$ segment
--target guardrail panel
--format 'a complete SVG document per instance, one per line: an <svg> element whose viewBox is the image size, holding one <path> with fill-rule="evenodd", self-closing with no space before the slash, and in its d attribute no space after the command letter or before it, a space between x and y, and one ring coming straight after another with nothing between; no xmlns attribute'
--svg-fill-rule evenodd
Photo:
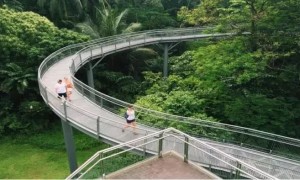
<svg viewBox="0 0 300 180"><path fill-rule="evenodd" d="M49 92L53 92L52 87L48 87L45 91L42 79L43 76L51 66L67 57L72 56L74 62L71 66L73 70L71 74L75 72L85 63L94 57L111 54L120 49L126 48L126 46L136 47L160 42L164 39L173 41L180 40L189 40L193 38L202 38L233 35L233 33L215 34L208 35L201 33L204 29L180 29L176 30L156 30L139 33L133 33L105 38L86 43L84 43L68 46L53 53L43 61L39 69L38 75L41 94L47 103L52 106L57 113L64 114L63 108L59 104L59 100ZM277 135L256 130L215 122L209 122L198 119L177 116L151 110L135 106L136 111L139 116L138 122L141 123L143 119L151 119L155 122L158 121L162 122L160 127L162 128L175 122L184 124L192 130L190 133L195 132L198 137L209 141L208 138L214 141L222 142L225 147L231 144L239 145L240 152L245 147L280 155L296 159L300 156L300 140ZM92 90L74 77L72 77L76 90L83 94L87 98L106 109L117 114L121 113L121 109L128 105L127 103L99 92ZM69 107L66 109L75 113L76 108L73 109ZM192 126L197 126L198 131L193 131ZM76 117L67 117L71 120ZM279 162L283 163L283 160L276 160ZM82 109L77 109L79 114ZM89 130L94 130L98 128L92 128ZM170 120L170 124L165 122Z"/></svg>

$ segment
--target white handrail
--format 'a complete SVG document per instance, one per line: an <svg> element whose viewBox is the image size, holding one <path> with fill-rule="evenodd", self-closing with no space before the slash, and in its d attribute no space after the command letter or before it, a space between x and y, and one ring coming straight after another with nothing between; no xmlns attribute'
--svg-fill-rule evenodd
<svg viewBox="0 0 300 180"><path fill-rule="evenodd" d="M134 144L138 142L143 142L148 139L155 137L161 134L165 134L165 136L156 139L151 141L152 142L157 141L161 139L164 139L171 136L191 146L224 163L235 169L240 169L238 170L253 178L258 178L246 172L246 171L234 166L231 164L215 156L210 152L205 151L202 149L207 148L211 150L212 150L222 156L227 158L231 161L237 162L239 163L244 167L246 167L255 172L268 179L277 179L277 178L264 172L257 168L238 159L221 151L218 149L204 142L178 130L174 128L170 128L142 137L123 143L103 150L97 152L70 175L65 179L72 179L76 176L84 169L88 166L97 158L99 158L99 155L102 154L108 153L115 150L124 148L126 147L130 147L132 148L129 149L132 150L143 146L147 143L143 143L132 147L131 146L133 145L130 144ZM104 158L99 159L90 167L77 178L81 177L90 171L95 165L101 161L125 152L130 150L128 149L121 152L116 153ZM184 140L173 134L169 134L167 133L171 133L174 132L189 139L189 140L193 140L195 142L200 144L204 148L199 148L199 147L191 143ZM147 144L150 143L149 141Z"/></svg>

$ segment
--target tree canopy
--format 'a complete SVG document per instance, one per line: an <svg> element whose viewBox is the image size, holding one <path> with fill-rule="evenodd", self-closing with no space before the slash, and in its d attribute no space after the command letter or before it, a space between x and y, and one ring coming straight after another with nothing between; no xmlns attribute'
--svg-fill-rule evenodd
<svg viewBox="0 0 300 180"><path fill-rule="evenodd" d="M37 69L42 60L50 54L58 49L67 45L88 40L88 37L65 29L58 29L54 24L44 17L32 12L19 12L5 8L0 8L0 57L1 61L0 66L0 92L1 96L0 111L1 116L0 127L0 134L14 130L29 131L32 129L39 129L47 125L51 118L50 111L42 101L38 92L37 77Z"/></svg>
<svg viewBox="0 0 300 180"><path fill-rule="evenodd" d="M89 1L84 0L74 1L43 1L14 0L13 2L0 1L0 4L4 4L15 9L0 8L0 58L2 62L0 66L1 94L0 107L0 115L5 118L0 124L2 132L8 129L20 129L38 124L29 120L30 114L42 117L44 113L49 113L38 97L36 81L33 75L42 59L59 48L71 44L88 40L86 36L64 29L60 29L47 19L32 12L17 12L21 10L33 10L47 16L58 26L72 28L85 23L92 26L86 32L96 27L98 34L93 37L105 36L125 32L137 29L141 30L148 29L173 27L182 26L211 26L215 32L235 32L239 35L224 39L211 39L188 43L182 43L172 50L172 57L170 57L170 76L163 80L161 72L163 60L159 55L163 53L158 47L152 46L126 51L106 57L95 69L96 89L122 99L126 93L126 100L156 110L183 116L196 117L211 121L218 121L262 130L294 137L300 137L299 129L300 67L299 61L300 53L300 38L299 34L300 14L300 4L298 0L212 0L190 1L125 0ZM144 120L153 123L161 124L164 122L148 119ZM241 32L250 32L249 36L241 36ZM13 109L17 109L22 113L18 114L13 113ZM80 71L77 77L84 79ZM52 9L60 4L60 9ZM59 13L51 15L52 10Z"/></svg>
<svg viewBox="0 0 300 180"><path fill-rule="evenodd" d="M184 6L178 14L184 25L213 25L216 31L250 32L252 35L242 38L236 37L211 44L200 43L197 49L195 45L190 53L186 52L181 56L173 58L172 73L165 83L153 82L150 90L146 91L148 95L138 100L148 105L158 106L165 111L181 112L179 107L167 108L173 107L166 104L169 98L184 97L186 101L193 99L193 103L200 102L197 106L199 110L194 110L192 114L196 114L200 112L224 122L296 137L300 136L298 129L300 125L298 108L300 104L299 97L300 72L298 60L300 56L299 48L299 22L300 12L295 10L300 8L300 2L279 0L270 1L258 0L236 0L232 1L208 0L203 0L197 8L193 9ZM154 103L148 102L147 97L160 95L160 101ZM182 90L192 92L193 98L186 97L189 93L181 94ZM165 94L157 93L161 89ZM189 108L186 112L194 108Z"/></svg>

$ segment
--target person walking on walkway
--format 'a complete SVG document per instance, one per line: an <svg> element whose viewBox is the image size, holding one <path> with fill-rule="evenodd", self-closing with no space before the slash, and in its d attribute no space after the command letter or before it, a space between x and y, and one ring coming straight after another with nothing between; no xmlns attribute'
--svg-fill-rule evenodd
<svg viewBox="0 0 300 180"><path fill-rule="evenodd" d="M64 83L66 84L67 92L67 100L70 101L71 101L71 97L73 88L73 84L72 83L67 77L64 77Z"/></svg>
<svg viewBox="0 0 300 180"><path fill-rule="evenodd" d="M67 88L65 83L63 82L62 81L60 78L55 86L55 91L58 95L58 98L62 99L61 100L61 104L62 106L64 102L67 98L67 94L66 91L67 93Z"/></svg>
<svg viewBox="0 0 300 180"><path fill-rule="evenodd" d="M137 135L136 130L135 114L135 113L134 109L132 105L129 105L126 112L125 113L125 118L127 123L123 129L122 127L122 132L125 132L125 129L129 127L132 127L133 130L133 134L136 135Z"/></svg>

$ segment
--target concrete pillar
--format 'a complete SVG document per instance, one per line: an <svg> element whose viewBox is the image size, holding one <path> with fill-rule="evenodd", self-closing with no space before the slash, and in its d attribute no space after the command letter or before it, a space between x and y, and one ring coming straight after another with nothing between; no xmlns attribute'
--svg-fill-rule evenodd
<svg viewBox="0 0 300 180"><path fill-rule="evenodd" d="M164 58L163 73L163 77L166 78L167 78L168 74L168 44L166 44L168 43L164 44Z"/></svg>
<svg viewBox="0 0 300 180"><path fill-rule="evenodd" d="M76 150L74 141L72 128L68 123L68 122L63 119L61 119L63 132L64 136L64 139L67 153L68 157L70 172L71 173L75 171L78 168L77 163L76 154Z"/></svg>
<svg viewBox="0 0 300 180"><path fill-rule="evenodd" d="M86 63L88 64L87 76L88 84L90 87L94 88L94 83L93 72L92 63L90 62Z"/></svg>
<svg viewBox="0 0 300 180"><path fill-rule="evenodd" d="M90 88L94 89L94 85L93 70L92 64L93 63L89 62L88 63L87 78L89 87L92 87ZM94 102L95 102L95 96L94 91L90 92L92 93L84 94L87 96Z"/></svg>

